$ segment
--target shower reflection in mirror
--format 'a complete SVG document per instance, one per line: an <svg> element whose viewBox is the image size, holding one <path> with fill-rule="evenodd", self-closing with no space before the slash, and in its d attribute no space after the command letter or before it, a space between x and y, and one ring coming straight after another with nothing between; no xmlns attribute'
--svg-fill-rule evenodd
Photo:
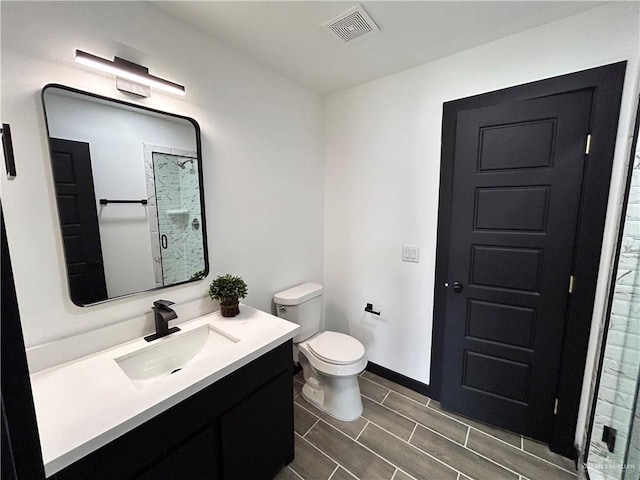
<svg viewBox="0 0 640 480"><path fill-rule="evenodd" d="M196 153L184 150L156 145L144 144L144 152L146 187L149 204L148 220L156 286L162 286L174 284L189 278L204 270L202 230L191 227L194 220L199 224L201 219L200 202L200 194L197 168Z"/></svg>

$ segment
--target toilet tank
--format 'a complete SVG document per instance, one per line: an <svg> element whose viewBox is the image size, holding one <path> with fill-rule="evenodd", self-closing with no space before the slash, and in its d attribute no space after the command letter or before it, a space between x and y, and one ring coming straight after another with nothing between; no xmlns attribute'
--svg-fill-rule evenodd
<svg viewBox="0 0 640 480"><path fill-rule="evenodd" d="M300 326L300 331L293 339L294 344L305 340L321 330L322 318L322 298L323 286L316 283L308 282L274 294L274 302L276 305L277 315Z"/></svg>

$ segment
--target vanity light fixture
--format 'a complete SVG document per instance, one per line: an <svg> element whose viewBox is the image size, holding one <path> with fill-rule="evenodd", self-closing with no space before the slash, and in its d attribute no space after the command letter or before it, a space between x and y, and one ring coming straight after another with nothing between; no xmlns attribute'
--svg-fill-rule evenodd
<svg viewBox="0 0 640 480"><path fill-rule="evenodd" d="M113 61L102 58L77 49L76 48L75 58L76 62L116 76L116 87L121 90L141 96L145 97L149 96L151 87L181 96L185 95L185 87L181 85L152 75L148 73L148 68L120 58L115 56Z"/></svg>

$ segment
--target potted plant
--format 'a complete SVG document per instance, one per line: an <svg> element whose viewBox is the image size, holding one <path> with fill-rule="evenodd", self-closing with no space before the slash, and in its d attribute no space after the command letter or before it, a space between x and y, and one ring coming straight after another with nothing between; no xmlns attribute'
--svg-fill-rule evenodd
<svg viewBox="0 0 640 480"><path fill-rule="evenodd" d="M216 277L210 285L208 293L211 298L220 302L221 314L225 317L233 317L239 314L239 299L244 298L247 294L247 286L242 277L227 274Z"/></svg>

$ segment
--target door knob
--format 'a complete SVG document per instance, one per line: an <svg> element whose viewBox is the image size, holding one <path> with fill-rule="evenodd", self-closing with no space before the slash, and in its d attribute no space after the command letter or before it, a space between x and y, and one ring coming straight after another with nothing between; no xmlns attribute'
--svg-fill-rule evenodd
<svg viewBox="0 0 640 480"><path fill-rule="evenodd" d="M453 284L453 290L457 293L458 293L462 292L463 288L463 286L460 282L456 281L454 281Z"/></svg>

